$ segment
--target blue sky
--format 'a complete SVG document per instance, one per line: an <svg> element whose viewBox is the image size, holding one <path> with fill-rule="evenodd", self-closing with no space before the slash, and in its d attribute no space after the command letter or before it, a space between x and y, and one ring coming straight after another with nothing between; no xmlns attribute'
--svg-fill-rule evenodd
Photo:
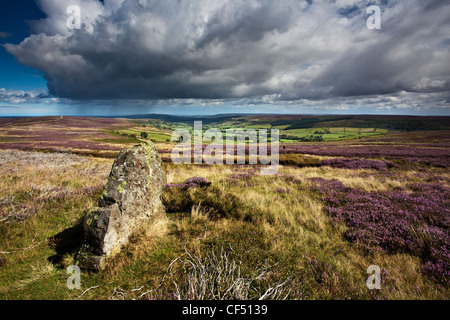
<svg viewBox="0 0 450 320"><path fill-rule="evenodd" d="M0 37L0 44L7 43L11 43L18 44L30 35L30 28L26 21L40 19L46 17L33 1L2 1L0 13L0 32L4 32L3 37ZM46 90L46 82L43 78L41 72L35 69L19 64L16 60L14 56L9 53L2 47L0 47L0 88L12 90Z"/></svg>
<svg viewBox="0 0 450 320"><path fill-rule="evenodd" d="M256 0L242 1L220 0L164 0L24 0L0 2L0 116L51 115L115 115L157 113L186 114L249 113L328 114L387 114L450 115L450 2L435 0L338 0L334 1L316 0ZM381 30L367 29L368 7L374 4L381 8ZM81 29L67 29L67 8L75 3L80 9Z"/></svg>

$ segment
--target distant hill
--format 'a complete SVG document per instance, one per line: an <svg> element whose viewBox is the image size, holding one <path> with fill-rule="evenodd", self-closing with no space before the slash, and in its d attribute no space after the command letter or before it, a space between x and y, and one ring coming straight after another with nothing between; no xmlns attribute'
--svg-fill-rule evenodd
<svg viewBox="0 0 450 320"><path fill-rule="evenodd" d="M300 115L278 114L250 114L234 113L232 114L200 115L179 115L157 114L119 115L113 116L91 117L69 117L73 119L80 118L92 118L115 119L120 118L134 120L148 120L150 119L162 121L168 123L182 123L192 126L194 121L201 121L207 125L221 124L227 122L238 124L242 126L248 125L266 127L278 127L283 126L284 130L319 128L374 128L405 132L413 131L434 130L450 130L450 116L416 116L394 115ZM0 117L0 123L7 123L22 119L19 121L36 121L32 119L52 119L56 117Z"/></svg>

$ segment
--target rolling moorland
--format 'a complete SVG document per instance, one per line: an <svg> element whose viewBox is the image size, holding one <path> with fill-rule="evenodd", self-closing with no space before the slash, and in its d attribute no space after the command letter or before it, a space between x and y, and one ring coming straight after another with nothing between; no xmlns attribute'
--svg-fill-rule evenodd
<svg viewBox="0 0 450 320"><path fill-rule="evenodd" d="M247 115L237 114L196 117L157 115L141 115L130 118L41 117L37 118L0 118L0 299L390 299L449 299L450 271L450 172L450 117ZM82 272L80 289L68 290L66 268L74 263L74 253L55 241L55 235L76 225L85 211L96 204L118 151L151 139L159 150L168 184L162 196L168 217L135 234L121 253L114 257L105 271L98 273ZM223 132L231 128L280 130L280 168L275 176L261 176L260 165L176 165L170 161L172 131L178 128L192 130L193 120L203 120L203 129L218 128ZM366 285L367 267L377 265L381 270L381 289L369 290Z"/></svg>

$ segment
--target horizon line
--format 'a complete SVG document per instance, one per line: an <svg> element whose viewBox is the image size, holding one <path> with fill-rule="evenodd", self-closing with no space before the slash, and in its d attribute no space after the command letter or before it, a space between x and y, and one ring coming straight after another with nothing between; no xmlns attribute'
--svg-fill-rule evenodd
<svg viewBox="0 0 450 320"><path fill-rule="evenodd" d="M66 115L62 114L40 115L0 115L0 118L33 118L56 117L102 118L121 118L144 117L158 116L183 117L188 117L192 118L199 117L231 116L385 116L408 117L450 117L450 115L438 114L429 114L425 115L415 114L384 114L362 113L350 113L346 114L338 113L325 113L321 114L311 113L228 113L206 114L199 114L195 115L189 114L180 114L176 115L167 113L142 113L137 114L117 115L107 116L109 115Z"/></svg>

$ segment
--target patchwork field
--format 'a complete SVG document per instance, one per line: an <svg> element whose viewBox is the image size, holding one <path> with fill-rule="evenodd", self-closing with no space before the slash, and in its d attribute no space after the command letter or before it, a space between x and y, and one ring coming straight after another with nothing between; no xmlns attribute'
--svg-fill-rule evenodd
<svg viewBox="0 0 450 320"><path fill-rule="evenodd" d="M204 120L204 128L280 128L280 134L308 137L326 129L331 133L315 135L338 137L322 141L280 141L280 168L275 176L261 176L260 165L176 165L170 161L171 131L178 127L189 128L191 119L123 119L56 117L0 119L0 299L296 299L449 299L450 269L450 172L450 138L447 118L434 119L424 118L421 125L415 119L368 118L308 117L306 124L291 116L232 116ZM68 290L66 268L74 262L73 252L61 250L51 237L73 226L83 217L83 213L97 202L110 171L113 159L119 151L147 139L154 140L163 159L167 183L163 198L168 218L135 235L127 246L102 273L81 273L81 289ZM367 269L371 264L381 268L381 289L369 290L366 285ZM302 125L318 126L307 128L294 128Z"/></svg>

